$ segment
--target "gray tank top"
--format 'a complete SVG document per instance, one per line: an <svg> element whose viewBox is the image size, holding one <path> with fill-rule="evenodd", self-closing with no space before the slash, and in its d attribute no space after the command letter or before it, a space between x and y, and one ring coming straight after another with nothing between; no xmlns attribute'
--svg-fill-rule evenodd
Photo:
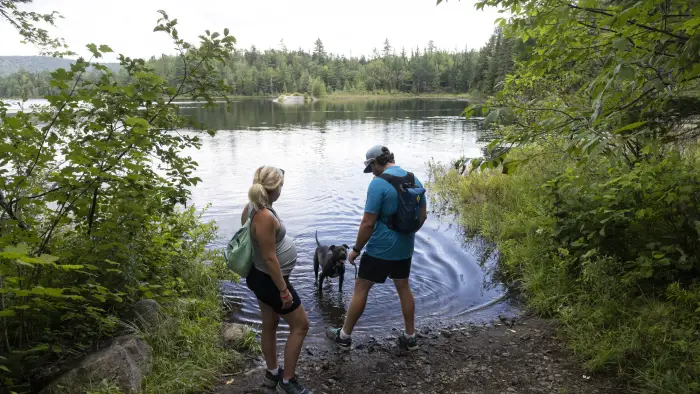
<svg viewBox="0 0 700 394"><path fill-rule="evenodd" d="M276 234L276 254L280 265L281 271L283 276L289 276L295 265L297 258L297 251L293 239L286 234L286 227L273 208L268 207L280 224L280 227ZM254 234L252 234L253 256L253 265L256 269L269 275L270 273L265 263L257 241ZM252 220L257 211L253 204L249 204L248 209L248 217Z"/></svg>

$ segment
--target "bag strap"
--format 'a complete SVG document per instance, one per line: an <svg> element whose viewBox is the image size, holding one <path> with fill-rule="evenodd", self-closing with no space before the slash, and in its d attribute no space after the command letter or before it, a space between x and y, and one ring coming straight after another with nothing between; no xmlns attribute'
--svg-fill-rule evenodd
<svg viewBox="0 0 700 394"><path fill-rule="evenodd" d="M380 177L392 185L397 191L397 192L401 192L402 185L406 184L415 185L415 176L412 172L407 172L406 176L396 176L388 174L381 174Z"/></svg>

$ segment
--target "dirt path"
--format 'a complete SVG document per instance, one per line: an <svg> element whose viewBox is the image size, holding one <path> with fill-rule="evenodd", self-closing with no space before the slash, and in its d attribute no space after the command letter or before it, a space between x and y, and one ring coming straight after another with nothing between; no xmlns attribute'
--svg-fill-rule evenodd
<svg viewBox="0 0 700 394"><path fill-rule="evenodd" d="M587 376L579 364L572 360L571 355L556 336L551 322L530 317L518 321L499 323L486 327L464 326L438 330L426 328L419 330L421 349L409 353L398 350L395 331L385 338L367 340L356 344L353 350L346 352L333 348L304 348L298 372L299 377L315 393L568 393L625 393L625 385L618 380L610 377ZM224 394L243 393L267 393L261 383L264 370L259 359L251 361L248 372L226 377L214 393Z"/></svg>

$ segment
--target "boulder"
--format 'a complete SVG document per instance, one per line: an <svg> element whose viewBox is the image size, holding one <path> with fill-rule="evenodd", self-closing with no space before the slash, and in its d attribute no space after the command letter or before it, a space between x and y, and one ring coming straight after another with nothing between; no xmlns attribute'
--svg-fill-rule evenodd
<svg viewBox="0 0 700 394"><path fill-rule="evenodd" d="M233 348L239 348L243 344L245 337L247 330L248 332L249 327L245 325L236 323L223 322L220 329L221 339L222 342L225 346Z"/></svg>
<svg viewBox="0 0 700 394"><path fill-rule="evenodd" d="M159 318L160 305L155 300L149 299L144 299L135 303L127 316L127 320L133 322L142 328L152 327L158 324Z"/></svg>
<svg viewBox="0 0 700 394"><path fill-rule="evenodd" d="M105 380L116 385L124 393L140 393L142 379L152 370L152 349L145 341L134 335L126 335L112 339L105 348L89 355L76 366L55 380L42 390L39 394L77 393L81 393L91 384L95 384Z"/></svg>

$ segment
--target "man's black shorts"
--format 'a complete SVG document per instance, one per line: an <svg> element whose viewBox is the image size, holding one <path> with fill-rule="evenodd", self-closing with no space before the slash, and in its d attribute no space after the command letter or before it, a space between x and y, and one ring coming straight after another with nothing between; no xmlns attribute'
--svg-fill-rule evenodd
<svg viewBox="0 0 700 394"><path fill-rule="evenodd" d="M387 260L376 258L365 253L361 256L358 277L376 283L384 283L388 277L394 280L408 279L410 274L412 258L401 260Z"/></svg>
<svg viewBox="0 0 700 394"><path fill-rule="evenodd" d="M246 284L249 289L254 292L258 300L268 305L277 313L281 315L287 314L298 308L301 304L300 298L289 280L288 276L284 277L287 287L293 299L293 303L289 309L282 309L283 304L281 299L279 290L272 279L270 275L258 270L253 266L250 273L246 278Z"/></svg>

